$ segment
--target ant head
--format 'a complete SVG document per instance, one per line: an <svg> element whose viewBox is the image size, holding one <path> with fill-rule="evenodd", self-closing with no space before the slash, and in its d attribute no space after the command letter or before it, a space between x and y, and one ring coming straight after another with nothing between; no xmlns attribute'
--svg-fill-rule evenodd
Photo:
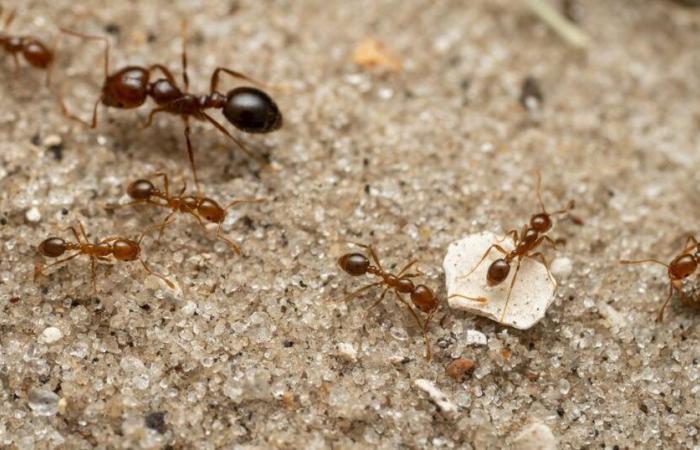
<svg viewBox="0 0 700 450"><path fill-rule="evenodd" d="M687 254L682 254L671 261L668 268L668 272L671 279L680 280L686 278L695 272L698 266L698 260L695 255Z"/></svg>
<svg viewBox="0 0 700 450"><path fill-rule="evenodd" d="M47 68L53 61L53 53L45 46L40 42L31 38L24 46L23 50L23 54L29 64L38 68Z"/></svg>
<svg viewBox="0 0 700 450"><path fill-rule="evenodd" d="M62 238L55 237L51 237L41 242L38 248L39 253L44 256L49 257L59 257L65 252L67 248L66 243Z"/></svg>
<svg viewBox="0 0 700 450"><path fill-rule="evenodd" d="M510 263L503 258L499 258L492 262L488 269L487 274L487 282L488 286L494 286L499 284L503 282L508 276L510 269Z"/></svg>
<svg viewBox="0 0 700 450"><path fill-rule="evenodd" d="M140 251L140 247L138 243L134 241L127 239L116 239L112 244L112 251L115 259L122 261L132 261L138 259Z"/></svg>
<svg viewBox="0 0 700 450"><path fill-rule="evenodd" d="M552 226L552 221L550 215L544 212L532 215L530 219L530 224L531 228L540 233L546 232L550 230Z"/></svg>
<svg viewBox="0 0 700 450"><path fill-rule="evenodd" d="M282 125L282 115L273 99L267 94L261 90L253 87L238 87L228 92L225 103L223 107L223 113L227 120L240 130L250 133L266 133L279 129Z"/></svg>
<svg viewBox="0 0 700 450"><path fill-rule="evenodd" d="M199 203L197 210L198 214L208 221L215 223L220 223L224 221L225 217L225 212L218 203L211 199L207 198L203 198Z"/></svg>
<svg viewBox="0 0 700 450"><path fill-rule="evenodd" d="M369 267L369 261L366 256L360 253L350 253L342 256L338 259L338 264L342 270L352 276L357 276L364 275Z"/></svg>
<svg viewBox="0 0 700 450"><path fill-rule="evenodd" d="M411 299L414 305L419 309L425 313L429 313L437 307L437 301L431 289L426 286L421 284L415 287L415 288L411 293Z"/></svg>
<svg viewBox="0 0 700 450"><path fill-rule="evenodd" d="M138 179L130 184L127 188L127 192L130 197L136 200L146 200L150 198L155 190L155 186L148 180L144 179Z"/></svg>
<svg viewBox="0 0 700 450"><path fill-rule="evenodd" d="M140 106L144 103L148 95L149 72L143 68L137 67L127 67L106 78L102 90L101 102L105 105L111 107L128 109Z"/></svg>

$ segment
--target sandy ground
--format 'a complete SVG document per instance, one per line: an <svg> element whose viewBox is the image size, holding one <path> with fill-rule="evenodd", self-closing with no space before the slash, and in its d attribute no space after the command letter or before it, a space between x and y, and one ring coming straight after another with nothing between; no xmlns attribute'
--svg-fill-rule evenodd
<svg viewBox="0 0 700 450"><path fill-rule="evenodd" d="M0 74L0 218L0 446L11 448L499 448L515 446L517 433L534 422L547 426L562 448L698 448L700 351L697 311L674 299L663 325L653 321L668 288L665 268L657 266L620 267L619 258L654 256L670 261L700 221L700 52L700 12L666 0L580 1L575 18L593 40L587 52L574 51L517 2L504 0L454 1L171 1L129 2L22 1L13 30L53 40L59 25L108 36L113 44L112 67L160 62L180 73L180 20L188 18L191 90L204 93L214 66L230 66L268 83L285 116L285 128L267 136L240 135L254 151L271 154L272 169L262 170L205 123L193 130L204 193L224 203L238 197L267 197L267 203L241 206L230 213L223 230L244 249L241 258L205 237L192 218L182 214L158 244L150 235L143 241L143 254L153 268L179 283L179 293L166 289L133 262L98 266L98 296L92 295L89 260L81 257L33 282L37 244L49 236L71 237L66 227L83 222L92 239L117 234L133 237L166 214L146 207L106 212L104 205L123 200L127 182L160 170L169 173L175 187L189 178L180 120L162 115L150 129L139 130L149 108L103 113L97 130L88 130L63 118L39 71L24 67L14 77L9 63ZM569 258L573 269L559 274L558 296L544 320L529 331L517 331L446 307L441 265L448 243L468 233L518 228L536 209L534 171L542 172L544 201L552 209L575 199L579 221L561 220L551 234L562 242L547 258ZM387 268L397 268L413 257L443 303L429 331L434 360L424 360L422 336L405 309L391 297L367 313L379 290L343 304L344 293L365 284L339 271L335 260L350 248L348 240L375 244ZM73 109L86 118L101 82L100 45L63 37L54 79ZM402 62L401 73L359 69L351 59L354 46L368 36L381 40ZM537 79L545 101L537 111L527 111L518 103L524 78ZM460 381L446 376L445 367L458 356L475 360L475 370ZM420 380L430 380L446 397L437 405Z"/></svg>

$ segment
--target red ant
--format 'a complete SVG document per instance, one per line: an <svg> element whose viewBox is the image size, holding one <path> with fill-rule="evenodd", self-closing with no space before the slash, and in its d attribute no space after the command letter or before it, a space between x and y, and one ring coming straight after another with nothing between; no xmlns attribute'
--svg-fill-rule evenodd
<svg viewBox="0 0 700 450"><path fill-rule="evenodd" d="M218 224L215 238L226 242L233 252L240 255L240 247L221 233L223 223L226 217L227 211L238 204L247 203L263 202L265 199L247 199L235 200L224 207L220 206L215 200L197 195L185 196L186 182L177 195L170 195L168 176L164 173L157 173L152 176L163 178L163 191L155 187L153 183L146 179L139 179L129 184L127 188L127 193L133 200L130 204L138 204L147 203L172 210L161 224L161 233L173 215L179 212L190 214L195 218L206 234L207 230L204 221Z"/></svg>
<svg viewBox="0 0 700 450"><path fill-rule="evenodd" d="M51 237L41 242L37 251L43 256L51 258L61 257L66 251L76 251L73 254L46 266L37 265L35 269L35 278L42 274L44 269L64 263L81 255L88 255L91 259L91 267L93 290L96 294L96 261L110 261L110 256L116 260L125 262L138 260L148 273L161 279L169 286L174 289L174 284L163 276L151 270L146 263L140 256L141 250L140 244L145 234L155 229L166 225L147 228L136 241L118 236L108 237L91 244L83 226L79 221L80 235L73 226L69 227L75 237L76 242L68 242L59 237ZM81 240L81 234L84 241Z"/></svg>
<svg viewBox="0 0 700 450"><path fill-rule="evenodd" d="M407 274L406 271L418 261L413 260L406 264L396 276L384 270L374 249L371 245L355 244L368 250L376 266L372 266L368 258L363 253L350 253L342 255L338 260L338 264L342 270L352 276L358 276L369 274L382 278L381 280L367 285L355 291L346 297L346 301L352 299L362 292L376 286L382 285L386 286L378 300L370 307L368 311L380 304L388 291L394 292L400 302L405 305L422 331L426 348L426 359L430 360L432 355L427 333L427 329L430 319L437 309L438 301L430 288L422 284L415 285L411 279L421 273ZM408 293L414 306L428 315L423 325L417 314L409 304L401 295Z"/></svg>
<svg viewBox="0 0 700 450"><path fill-rule="evenodd" d="M147 67L135 66L128 66L110 74L109 67L110 43L106 37L88 35L65 29L60 29L64 33L89 40L100 40L105 43L104 62L104 81L100 95L94 104L92 119L89 123L71 114L61 99L61 107L66 116L92 128L97 126L97 108L100 103L108 107L131 109L142 106L149 97L158 105L151 110L144 127L150 126L155 115L162 112L180 116L183 121L188 155L196 187L199 191L199 185L190 138L189 118L209 122L224 134L249 156L257 159L264 164L268 164L263 158L251 152L220 123L204 111L211 108L221 109L226 119L238 129L248 133L269 133L282 127L283 118L278 106L270 96L262 90L248 86L234 88L225 94L218 91L219 74L223 72L233 77L259 85L256 81L240 73L224 67L217 67L212 74L209 94L197 95L189 94L189 78L187 72L187 56L185 46L185 28L183 24L182 72L184 91L179 88L172 73L162 64L154 64ZM150 82L154 69L160 71L164 77Z"/></svg>
<svg viewBox="0 0 700 450"><path fill-rule="evenodd" d="M700 244L693 236L689 236L686 241L684 248L668 265L656 259L630 260L620 260L620 264L629 264L654 263L662 265L667 268L667 272L669 280L669 293L667 298L660 309L656 319L657 323L663 321L664 312L673 295L674 291L679 292L684 299L685 295L681 289L683 280L687 278L695 272L700 264Z"/></svg>
<svg viewBox="0 0 700 450"><path fill-rule="evenodd" d="M492 244L486 251L475 267L461 278L467 277L475 271L494 248L505 256L490 263L486 276L487 285L491 287L498 285L505 281L509 274L513 260L517 260L516 269L508 290L506 301L501 316L501 321L504 319L512 291L523 259L527 258L539 260L545 267L550 278L554 284L553 277L549 269L549 265L544 256L541 252L532 252L544 242L548 243L555 249L557 244L546 234L553 226L552 216L566 213L574 208L574 202L570 201L566 208L552 213L547 213L542 200L540 191L541 185L540 173L536 173L536 196L542 212L531 215L529 224L524 225L519 233L517 229L512 229L506 233L506 237L510 235L514 244L513 250L509 251L497 244ZM489 299L482 297L469 297L459 294L453 294L449 297L459 297L485 304Z"/></svg>
<svg viewBox="0 0 700 450"><path fill-rule="evenodd" d="M49 69L54 60L54 54L51 49L37 38L30 36L16 36L6 33L16 16L16 10L11 10L3 24L3 29L0 33L0 47L12 56L16 71L19 67L19 54L23 55L28 64L36 68L47 70L46 84L49 85L51 72Z"/></svg>

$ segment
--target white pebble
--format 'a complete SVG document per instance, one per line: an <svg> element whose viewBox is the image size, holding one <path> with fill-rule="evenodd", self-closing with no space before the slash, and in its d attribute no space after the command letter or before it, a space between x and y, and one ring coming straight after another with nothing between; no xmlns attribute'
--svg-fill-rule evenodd
<svg viewBox="0 0 700 450"><path fill-rule="evenodd" d="M499 323L519 329L529 329L545 316L546 311L553 301L556 283L549 275L544 265L534 259L526 258L522 260L516 283L513 287L505 310L508 292L513 277L516 271L517 261L513 261L509 275L504 281L496 286L489 287L486 282L486 273L490 264L496 259L504 256L494 248L469 276L464 276L476 267L488 248L496 242L508 252L512 247L512 240L507 238L499 242L500 238L488 232L470 235L450 244L443 262L447 288L449 307L462 310L486 317ZM485 298L483 302L457 296L453 294L475 298Z"/></svg>
<svg viewBox="0 0 700 450"><path fill-rule="evenodd" d="M432 381L425 379L417 379L413 382L418 388L426 392L444 414L449 415L455 414L457 411L457 406L448 398L446 394L439 389Z"/></svg>
<svg viewBox="0 0 700 450"><path fill-rule="evenodd" d="M40 221L42 217L40 212L38 208L34 207L33 207L26 211L25 216L26 220L30 222L36 223Z"/></svg>
<svg viewBox="0 0 700 450"><path fill-rule="evenodd" d="M551 262L550 266L550 270L556 278L563 278L568 277L571 273L573 269L573 264L570 258L564 257L558 257Z"/></svg>
<svg viewBox="0 0 700 450"><path fill-rule="evenodd" d="M470 329L466 331L466 345L473 345L477 346L482 345L487 345L487 336L479 331Z"/></svg>
<svg viewBox="0 0 700 450"><path fill-rule="evenodd" d="M349 343L338 343L336 347L336 355L345 360L349 362L353 362L357 361L357 351L353 345Z"/></svg>
<svg viewBox="0 0 700 450"><path fill-rule="evenodd" d="M514 448L518 450L557 450L557 441L551 430L546 425L536 422L525 427L514 440Z"/></svg>
<svg viewBox="0 0 700 450"><path fill-rule="evenodd" d="M51 134L51 135L46 136L42 143L44 147L53 147L58 146L62 144L62 140L61 136L55 134Z"/></svg>
<svg viewBox="0 0 700 450"><path fill-rule="evenodd" d="M28 399L28 404L35 416L52 416L58 413L60 397L51 391L43 388L34 388L29 392Z"/></svg>
<svg viewBox="0 0 700 450"><path fill-rule="evenodd" d="M39 339L39 341L43 343L50 344L56 342L62 338L62 333L59 328L53 327L47 327L42 333Z"/></svg>

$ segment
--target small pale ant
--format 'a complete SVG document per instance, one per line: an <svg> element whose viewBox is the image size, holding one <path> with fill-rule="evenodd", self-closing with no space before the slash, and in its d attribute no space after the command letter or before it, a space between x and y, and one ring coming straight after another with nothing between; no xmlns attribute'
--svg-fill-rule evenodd
<svg viewBox="0 0 700 450"><path fill-rule="evenodd" d="M163 178L163 190L158 189L149 179L139 179L129 184L127 188L127 194L134 200L128 204L151 204L172 210L163 221L162 228L168 223L173 215L179 212L189 214L194 217L207 235L206 222L217 224L217 228L215 238L224 241L235 253L240 255L240 247L222 234L222 227L228 210L237 205L245 203L254 203L263 202L265 199L246 199L234 200L224 207L220 206L214 199L197 195L184 195L186 188L186 182L177 195L170 195L168 176L164 173L157 173L152 176Z"/></svg>
<svg viewBox="0 0 700 450"><path fill-rule="evenodd" d="M540 193L541 183L541 177L538 171L536 175L536 195L541 211L531 216L528 224L524 225L520 231L513 229L506 233L506 237L511 236L514 246L513 250L507 251L501 246L495 243L488 248L475 267L460 278L468 277L478 268L492 250L495 249L504 255L503 259L499 258L492 262L488 268L486 276L487 285L491 287L499 285L508 278L513 260L517 260L516 270L510 284L500 320L504 320L513 287L517 278L521 263L524 258L539 260L545 267L550 278L554 282L547 260L541 252L532 252L544 242L548 243L555 249L557 244L547 235L553 224L552 216L566 213L574 208L574 202L570 201L564 209L550 213L546 212ZM458 297L482 303L489 301L484 297L470 297L459 294L452 294L449 298Z"/></svg>
<svg viewBox="0 0 700 450"><path fill-rule="evenodd" d="M146 228L136 241L119 236L107 237L93 243L89 241L83 225L79 221L80 235L74 226L69 227L77 241L69 242L60 237L51 237L42 241L38 247L38 253L44 257L55 258L62 256L65 252L76 251L73 254L45 266L39 264L35 268L35 278L42 274L46 268L62 264L81 255L85 255L91 258L91 268L93 291L97 293L96 282L96 261L109 261L113 260L126 262L138 260L148 273L162 279L169 287L174 288L174 284L163 276L151 270L141 256L141 241L148 232L166 225Z"/></svg>
<svg viewBox="0 0 700 450"><path fill-rule="evenodd" d="M8 34L9 28L16 16L16 10L11 10L5 19L3 24L3 28L0 32L0 48L12 56L16 71L19 67L19 54L23 55L28 64L36 68L46 70L46 83L49 84L51 75L50 67L54 60L54 53L48 46L38 39L32 36L19 36Z"/></svg>
<svg viewBox="0 0 700 450"><path fill-rule="evenodd" d="M404 266L399 273L395 275L384 270L374 249L371 245L355 244L368 250L376 266L371 265L369 260L363 253L350 253L342 255L338 260L338 264L342 270L352 276L373 275L381 278L381 280L362 287L347 296L345 300L349 300L361 293L376 286L386 285L378 300L370 307L368 311L379 305L389 290L394 292L399 301L406 306L417 324L422 331L426 348L426 359L430 360L432 355L427 333L427 329L431 318L438 306L438 301L430 288L422 284L415 285L411 279L421 274L405 272L418 261L414 259ZM408 294L414 306L428 315L423 324L417 314L407 301L403 298L402 294Z"/></svg>
<svg viewBox="0 0 700 450"><path fill-rule="evenodd" d="M189 94L189 78L187 72L187 55L185 47L185 28L183 24L182 76L184 89L179 88L172 73L162 64L154 64L147 67L137 66L128 66L110 74L109 67L110 42L106 37L88 35L65 29L60 29L63 33L89 40L100 40L105 43L104 62L104 81L100 95L94 104L91 123L86 121L70 113L62 99L60 101L64 115L94 129L97 123L97 108L100 103L108 107L130 109L141 107L149 97L158 105L150 111L143 128L150 126L155 115L162 112L180 116L183 121L188 156L197 190L199 186L190 134L189 120L193 119L208 122L232 141L249 156L266 165L267 161L249 150L220 123L205 111L209 108L221 109L224 116L232 125L244 132L258 134L271 132L280 128L284 120L276 102L265 92L260 89L249 86L236 87L225 94L218 91L219 76L221 72L256 85L262 84L241 73L224 67L217 67L211 77L209 94L197 95ZM159 70L164 77L150 81L155 70Z"/></svg>
<svg viewBox="0 0 700 450"><path fill-rule="evenodd" d="M656 319L657 323L663 321L664 312L672 297L675 290L685 299L685 295L682 290L682 285L683 281L695 272L700 264L700 243L692 236L688 236L683 250L668 264L652 258L640 260L620 260L620 264L631 264L654 263L659 264L667 268L667 273L669 280L669 294L659 311Z"/></svg>

